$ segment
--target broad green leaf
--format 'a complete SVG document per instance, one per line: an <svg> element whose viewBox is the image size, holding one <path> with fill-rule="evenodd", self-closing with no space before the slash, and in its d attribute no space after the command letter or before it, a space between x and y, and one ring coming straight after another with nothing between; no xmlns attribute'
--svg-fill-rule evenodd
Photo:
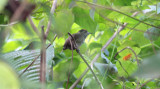
<svg viewBox="0 0 160 89"><path fill-rule="evenodd" d="M58 12L57 11L57 15L55 17L54 29L51 30L54 32L59 36L61 36L67 34L71 29L71 27L74 21L74 16L71 11L72 10L67 9L63 10L62 10Z"/></svg>
<svg viewBox="0 0 160 89"><path fill-rule="evenodd" d="M133 50L136 54L137 55L140 53L141 49L137 47L135 47L136 43L132 41L128 40L130 41L126 41L121 44L120 45L117 49L117 51L119 51L127 47L130 47L132 50L133 48ZM123 57L131 53L133 58L134 57L135 57L134 53L129 49L126 49L124 50L118 54L122 57Z"/></svg>
<svg viewBox="0 0 160 89"><path fill-rule="evenodd" d="M118 73L120 76L124 76L127 77L130 76L131 74L134 73L136 70L137 69L137 63L136 62L132 62L129 60L126 61L121 58L118 59L121 63L123 67L123 68L121 67L120 63L118 61L116 62L116 66L118 70ZM128 74L125 72L125 70L128 72ZM124 70L124 69L126 69ZM124 69L123 68L124 68Z"/></svg>
<svg viewBox="0 0 160 89"><path fill-rule="evenodd" d="M104 33L102 34L100 38L100 43L101 41L102 45L106 43L110 38L113 34L114 33L114 29L113 28L109 28L107 29L103 29ZM106 25L106 27L107 27L107 26Z"/></svg>
<svg viewBox="0 0 160 89"><path fill-rule="evenodd" d="M102 46L102 44L95 42L91 42L93 43L89 44L89 47L91 50L95 48L101 48Z"/></svg>
<svg viewBox="0 0 160 89"><path fill-rule="evenodd" d="M20 86L17 75L16 74L12 69L10 66L5 63L1 61L0 62L0 89L20 89Z"/></svg>
<svg viewBox="0 0 160 89"><path fill-rule="evenodd" d="M137 31L133 31L131 35L132 41L133 41L137 44L139 44L139 46L142 46L147 44L151 42L145 38L142 32Z"/></svg>
<svg viewBox="0 0 160 89"><path fill-rule="evenodd" d="M29 22L28 21L25 23L21 23L17 24L12 27L11 28L13 33L11 34L10 38L13 39L19 39L28 40L32 40L33 38L37 38L38 37L32 28Z"/></svg>
<svg viewBox="0 0 160 89"><path fill-rule="evenodd" d="M122 57L123 57L131 53L133 58L134 57L135 57L134 53L129 49L126 49L118 54ZM137 55L140 53L141 49L137 47L131 47L136 54ZM123 49L122 47L118 47L117 51L118 50L119 51Z"/></svg>
<svg viewBox="0 0 160 89"><path fill-rule="evenodd" d="M122 1L118 0L114 0L113 4L116 6L116 5L123 6L127 6L131 5L131 3L132 1L136 1L137 0L124 0Z"/></svg>
<svg viewBox="0 0 160 89"><path fill-rule="evenodd" d="M74 72L74 73L77 79L78 78L79 78L83 72L84 72L87 67L87 66L84 62L80 62L79 66L78 67Z"/></svg>
<svg viewBox="0 0 160 89"><path fill-rule="evenodd" d="M89 11L86 10L78 7L74 7L72 11L74 14L75 18L75 22L79 25L82 27L80 28L83 28L92 33L96 33L95 32L97 25L97 23L92 20L89 15Z"/></svg>
<svg viewBox="0 0 160 89"><path fill-rule="evenodd" d="M54 65L53 71L54 75L53 73L53 79L56 81L60 81L58 82L62 81L66 81L68 78L69 71L71 74L78 68L79 64L79 61L77 57L75 57L74 56L73 61L71 66L71 59L68 60L64 60L59 63L55 66Z"/></svg>
<svg viewBox="0 0 160 89"><path fill-rule="evenodd" d="M2 48L2 52L4 53L16 50L16 49L21 47L22 46L22 42L20 41L10 41L6 43L5 43Z"/></svg>
<svg viewBox="0 0 160 89"><path fill-rule="evenodd" d="M1 0L0 7L0 12L4 9L6 4L7 4L8 0Z"/></svg>

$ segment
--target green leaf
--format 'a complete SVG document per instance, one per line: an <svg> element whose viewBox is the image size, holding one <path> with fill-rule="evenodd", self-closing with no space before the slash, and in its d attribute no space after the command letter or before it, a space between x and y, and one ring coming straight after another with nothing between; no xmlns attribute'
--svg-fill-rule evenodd
<svg viewBox="0 0 160 89"><path fill-rule="evenodd" d="M142 32L137 31L133 31L131 35L132 41L133 41L137 44L139 44L139 46L143 46L151 42L145 38Z"/></svg>
<svg viewBox="0 0 160 89"><path fill-rule="evenodd" d="M122 1L118 0L114 0L114 2L113 2L116 7L116 5L123 6L127 6L131 5L131 3L132 1L136 1L137 0L124 0Z"/></svg>
<svg viewBox="0 0 160 89"><path fill-rule="evenodd" d="M137 63L136 62L132 62L128 60L128 61L123 60L122 58L118 59L121 63L122 64L123 68L121 67L120 63L118 61L116 62L116 66L118 70L118 73L120 76L124 76L127 77L130 76L131 74L134 73L134 71L136 71L137 68ZM128 74L125 71L126 70L128 72ZM126 69L124 70L124 69ZM123 68L124 68L124 69Z"/></svg>
<svg viewBox="0 0 160 89"><path fill-rule="evenodd" d="M74 73L77 79L78 78L79 78L83 72L84 72L87 67L87 65L83 62L81 62L78 67L74 72Z"/></svg>
<svg viewBox="0 0 160 89"><path fill-rule="evenodd" d="M119 51L127 47L131 47L134 51L136 54L137 55L140 53L141 49L137 47L135 47L136 43L133 41L126 41L122 43L117 49L117 51ZM124 50L118 54L122 57L123 57L131 53L133 56L131 57L134 57L134 53L129 49L126 49Z"/></svg>
<svg viewBox="0 0 160 89"><path fill-rule="evenodd" d="M0 7L0 12L3 10L8 1L9 0L1 0Z"/></svg>
<svg viewBox="0 0 160 89"><path fill-rule="evenodd" d="M57 12L57 15L55 17L54 29L51 30L54 32L59 36L61 36L67 34L69 32L74 21L74 16L71 11L72 10L66 9L64 10L60 10L62 11Z"/></svg>
<svg viewBox="0 0 160 89"><path fill-rule="evenodd" d="M20 86L17 75L16 74L12 69L10 66L5 63L1 61L0 62L0 89L20 89Z"/></svg>
<svg viewBox="0 0 160 89"><path fill-rule="evenodd" d="M92 42L89 46L89 47L91 50L95 48L101 48L102 46L102 44L96 42Z"/></svg>
<svg viewBox="0 0 160 89"><path fill-rule="evenodd" d="M133 58L134 57L135 57L134 53L129 49L126 49L118 54L122 57L123 57L131 53ZM136 54L137 55L140 53L141 49L137 47L131 47L134 51ZM123 49L122 47L118 47L117 50L119 51Z"/></svg>
<svg viewBox="0 0 160 89"><path fill-rule="evenodd" d="M92 20L89 15L89 11L86 10L78 7L74 7L72 11L73 11L75 18L75 22L83 28L92 33L96 33L95 32L97 26L97 23Z"/></svg>
<svg viewBox="0 0 160 89"><path fill-rule="evenodd" d="M13 51L22 46L22 42L20 41L10 41L6 43L5 43L2 48L2 52L4 53L8 52Z"/></svg>
<svg viewBox="0 0 160 89"><path fill-rule="evenodd" d="M78 68L79 64L79 61L77 57L74 57L73 60L71 67L70 68L71 60L72 59L68 60L64 60L58 63L53 69L54 76L53 74L53 76L54 80L59 82L62 81L66 81L68 78L68 73L70 72L72 74L74 70Z"/></svg>
<svg viewBox="0 0 160 89"><path fill-rule="evenodd" d="M136 88L136 84L135 86L132 82L125 82L125 87L131 89L135 89Z"/></svg>
<svg viewBox="0 0 160 89"><path fill-rule="evenodd" d="M32 31L32 28L29 22L28 21L25 23L20 23L16 24L11 27L12 31L12 33L10 37L12 39L19 39L28 40L32 40L33 38L37 38L38 37L34 31L33 29Z"/></svg>

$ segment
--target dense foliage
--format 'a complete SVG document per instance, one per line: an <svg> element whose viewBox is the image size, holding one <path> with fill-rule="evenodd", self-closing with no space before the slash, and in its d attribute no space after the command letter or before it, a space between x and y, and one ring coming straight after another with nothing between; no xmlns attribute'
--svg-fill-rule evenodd
<svg viewBox="0 0 160 89"><path fill-rule="evenodd" d="M105 89L153 89L160 88L160 58L159 54L160 46L160 29L159 24L160 2L157 0L58 0L53 4L54 0L0 0L0 89L39 89L43 83L39 80L41 75L40 68L42 61L39 61L44 57L40 57L45 50L42 48L46 47L46 65L45 71L46 75L46 81L45 83L46 89L65 89L68 82L68 88L74 85L76 80L80 78L83 73L84 75L74 89L98 89L100 87L90 70L86 73L83 72L86 70L87 66L79 55L74 49L73 54L73 62L72 59L72 50L66 50L62 51L65 41L68 37L68 31L72 34L77 32L81 29L85 29L91 33L86 39L84 43L79 48L81 53L93 69L93 70ZM46 37L46 42L43 41L42 33L43 33L42 26L44 26L45 33L48 26L48 21L51 21L51 26ZM54 4L56 7L54 12L50 11ZM68 80L67 82L69 73L70 75L69 83Z"/></svg>

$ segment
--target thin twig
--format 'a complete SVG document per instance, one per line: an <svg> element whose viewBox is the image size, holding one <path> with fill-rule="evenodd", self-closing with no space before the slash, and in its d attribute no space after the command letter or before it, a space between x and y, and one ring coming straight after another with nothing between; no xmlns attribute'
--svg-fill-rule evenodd
<svg viewBox="0 0 160 89"><path fill-rule="evenodd" d="M16 22L12 22L8 24L0 24L0 27L4 27L11 26L18 23L18 21L14 21Z"/></svg>
<svg viewBox="0 0 160 89"><path fill-rule="evenodd" d="M127 70L125 70L125 69L120 61L117 59L120 65L127 74L129 77L129 72L128 74Z"/></svg>
<svg viewBox="0 0 160 89"><path fill-rule="evenodd" d="M44 26L40 27L42 28L41 35L42 33L41 40L42 45L41 48L41 53L40 66L40 79L41 85L41 89L45 89L45 84L46 80L45 76L46 78L46 50L45 46L46 44L46 40L44 30Z"/></svg>
<svg viewBox="0 0 160 89"><path fill-rule="evenodd" d="M80 49L79 51L77 44L76 46L76 42L73 36L69 33L68 33L71 37L72 38L77 52L86 64L92 73L99 85L100 85L101 89L104 89L101 83L92 69L85 59L80 52Z"/></svg>
<svg viewBox="0 0 160 89"><path fill-rule="evenodd" d="M138 89L140 89L145 85L154 79L149 79L149 80L142 84Z"/></svg>
<svg viewBox="0 0 160 89"><path fill-rule="evenodd" d="M52 15L53 15L56 7L57 1L58 0L54 0L51 8L50 15ZM51 26L51 17L53 16L50 16L50 17L47 27L45 35L47 39L47 37Z"/></svg>
<svg viewBox="0 0 160 89"><path fill-rule="evenodd" d="M125 28L129 28L128 29L137 31L150 34L158 36L160 36L159 34L154 33L142 30L133 28L137 25L138 25L137 23L134 27L130 27L126 26ZM104 16L103 14L99 13L100 16L104 18L104 19L110 21L108 22L114 23L118 25L122 26L124 25L120 23L112 20ZM97 11L97 13L98 13L98 12ZM138 12L137 11L137 13L138 13ZM136 13L135 12L135 14L136 14ZM132 14L132 16L133 16L133 15ZM139 23L140 23L140 22L139 21Z"/></svg>
<svg viewBox="0 0 160 89"><path fill-rule="evenodd" d="M40 56L39 54L32 62L33 63L29 64L27 68L25 68L25 70L18 76L20 77L27 71L29 67L31 67L34 63Z"/></svg>
<svg viewBox="0 0 160 89"><path fill-rule="evenodd" d="M68 79L66 87L66 89L68 89L68 86L70 77L71 71L70 70L72 69L73 57L73 45L71 41L71 38L70 40L71 47L72 53L72 57L71 62L69 66L69 70Z"/></svg>
<svg viewBox="0 0 160 89"><path fill-rule="evenodd" d="M40 54L36 57L35 58L32 62L32 63L27 66L27 68L25 68L25 70L18 76L20 77L27 71L29 67L31 67L34 63L40 56ZM52 45L50 44L45 48L47 49ZM53 41L54 42L55 38L56 40L57 35L55 35Z"/></svg>
<svg viewBox="0 0 160 89"><path fill-rule="evenodd" d="M31 16L29 16L28 19L33 29L40 38L40 32L39 31L32 20Z"/></svg>
<svg viewBox="0 0 160 89"><path fill-rule="evenodd" d="M157 54L156 50L153 44L153 42L154 41L150 40L152 47L152 48L154 52L154 54Z"/></svg>
<svg viewBox="0 0 160 89"><path fill-rule="evenodd" d="M130 47L126 47L122 49L115 54L114 59L116 59L116 57L118 54L126 49L130 49L134 54L136 58L137 63L138 67L140 65L138 59L138 58L134 50Z"/></svg>
<svg viewBox="0 0 160 89"><path fill-rule="evenodd" d="M118 29L119 30L115 32L112 36L106 43L102 48L101 51L103 51L107 48L105 47L109 47L108 46L117 35L118 33L124 29L125 26L126 28L127 23L125 23ZM77 82L81 82L79 81L84 77L87 72L88 72L89 68L87 66L87 68L79 78L79 80L78 78L70 88L71 89L72 89L79 83ZM94 58L91 63L92 66L94 62L97 61L98 57L99 59L100 53L98 53ZM134 12L132 16L136 16L138 14L136 11L135 14Z"/></svg>

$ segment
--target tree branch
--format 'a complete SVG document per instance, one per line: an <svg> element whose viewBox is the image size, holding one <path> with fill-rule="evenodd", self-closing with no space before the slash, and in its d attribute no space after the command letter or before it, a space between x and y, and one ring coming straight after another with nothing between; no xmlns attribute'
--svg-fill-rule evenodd
<svg viewBox="0 0 160 89"><path fill-rule="evenodd" d="M66 89L68 89L68 87L70 76L71 72L70 74L71 70L70 72L72 66L73 60L73 45L71 41L71 39L68 41L70 41L72 53L72 57L71 62L69 68L68 81L67 82Z"/></svg>
<svg viewBox="0 0 160 89"><path fill-rule="evenodd" d="M41 50L41 54L40 67L40 81L42 86L41 89L45 89L45 85L46 77L45 79L46 75L46 48L45 47L46 43L46 39L44 31L44 26L40 27L42 28L41 35L42 33L41 40L41 45L42 43Z"/></svg>
<svg viewBox="0 0 160 89"><path fill-rule="evenodd" d="M126 47L120 50L120 51L115 54L114 59L116 59L116 57L118 54L126 49L130 49L134 54L136 58L137 63L138 67L140 65L138 59L138 58L135 52L132 48L128 47Z"/></svg>
<svg viewBox="0 0 160 89"><path fill-rule="evenodd" d="M50 15L53 15L56 7L57 1L58 0L54 0L51 8ZM47 37L51 26L51 20L50 18L49 20L46 31L45 35L47 39ZM51 18L51 16L49 17Z"/></svg>
<svg viewBox="0 0 160 89"><path fill-rule="evenodd" d="M138 89L140 89L145 85L151 81L155 79L149 79L149 80L142 84Z"/></svg>
<svg viewBox="0 0 160 89"><path fill-rule="evenodd" d="M40 38L40 32L39 31L32 20L31 16L29 16L28 19L33 29Z"/></svg>
<svg viewBox="0 0 160 89"><path fill-rule="evenodd" d="M12 22L8 24L0 24L0 27L4 27L11 26L18 23L18 21L14 21L16 22Z"/></svg>

